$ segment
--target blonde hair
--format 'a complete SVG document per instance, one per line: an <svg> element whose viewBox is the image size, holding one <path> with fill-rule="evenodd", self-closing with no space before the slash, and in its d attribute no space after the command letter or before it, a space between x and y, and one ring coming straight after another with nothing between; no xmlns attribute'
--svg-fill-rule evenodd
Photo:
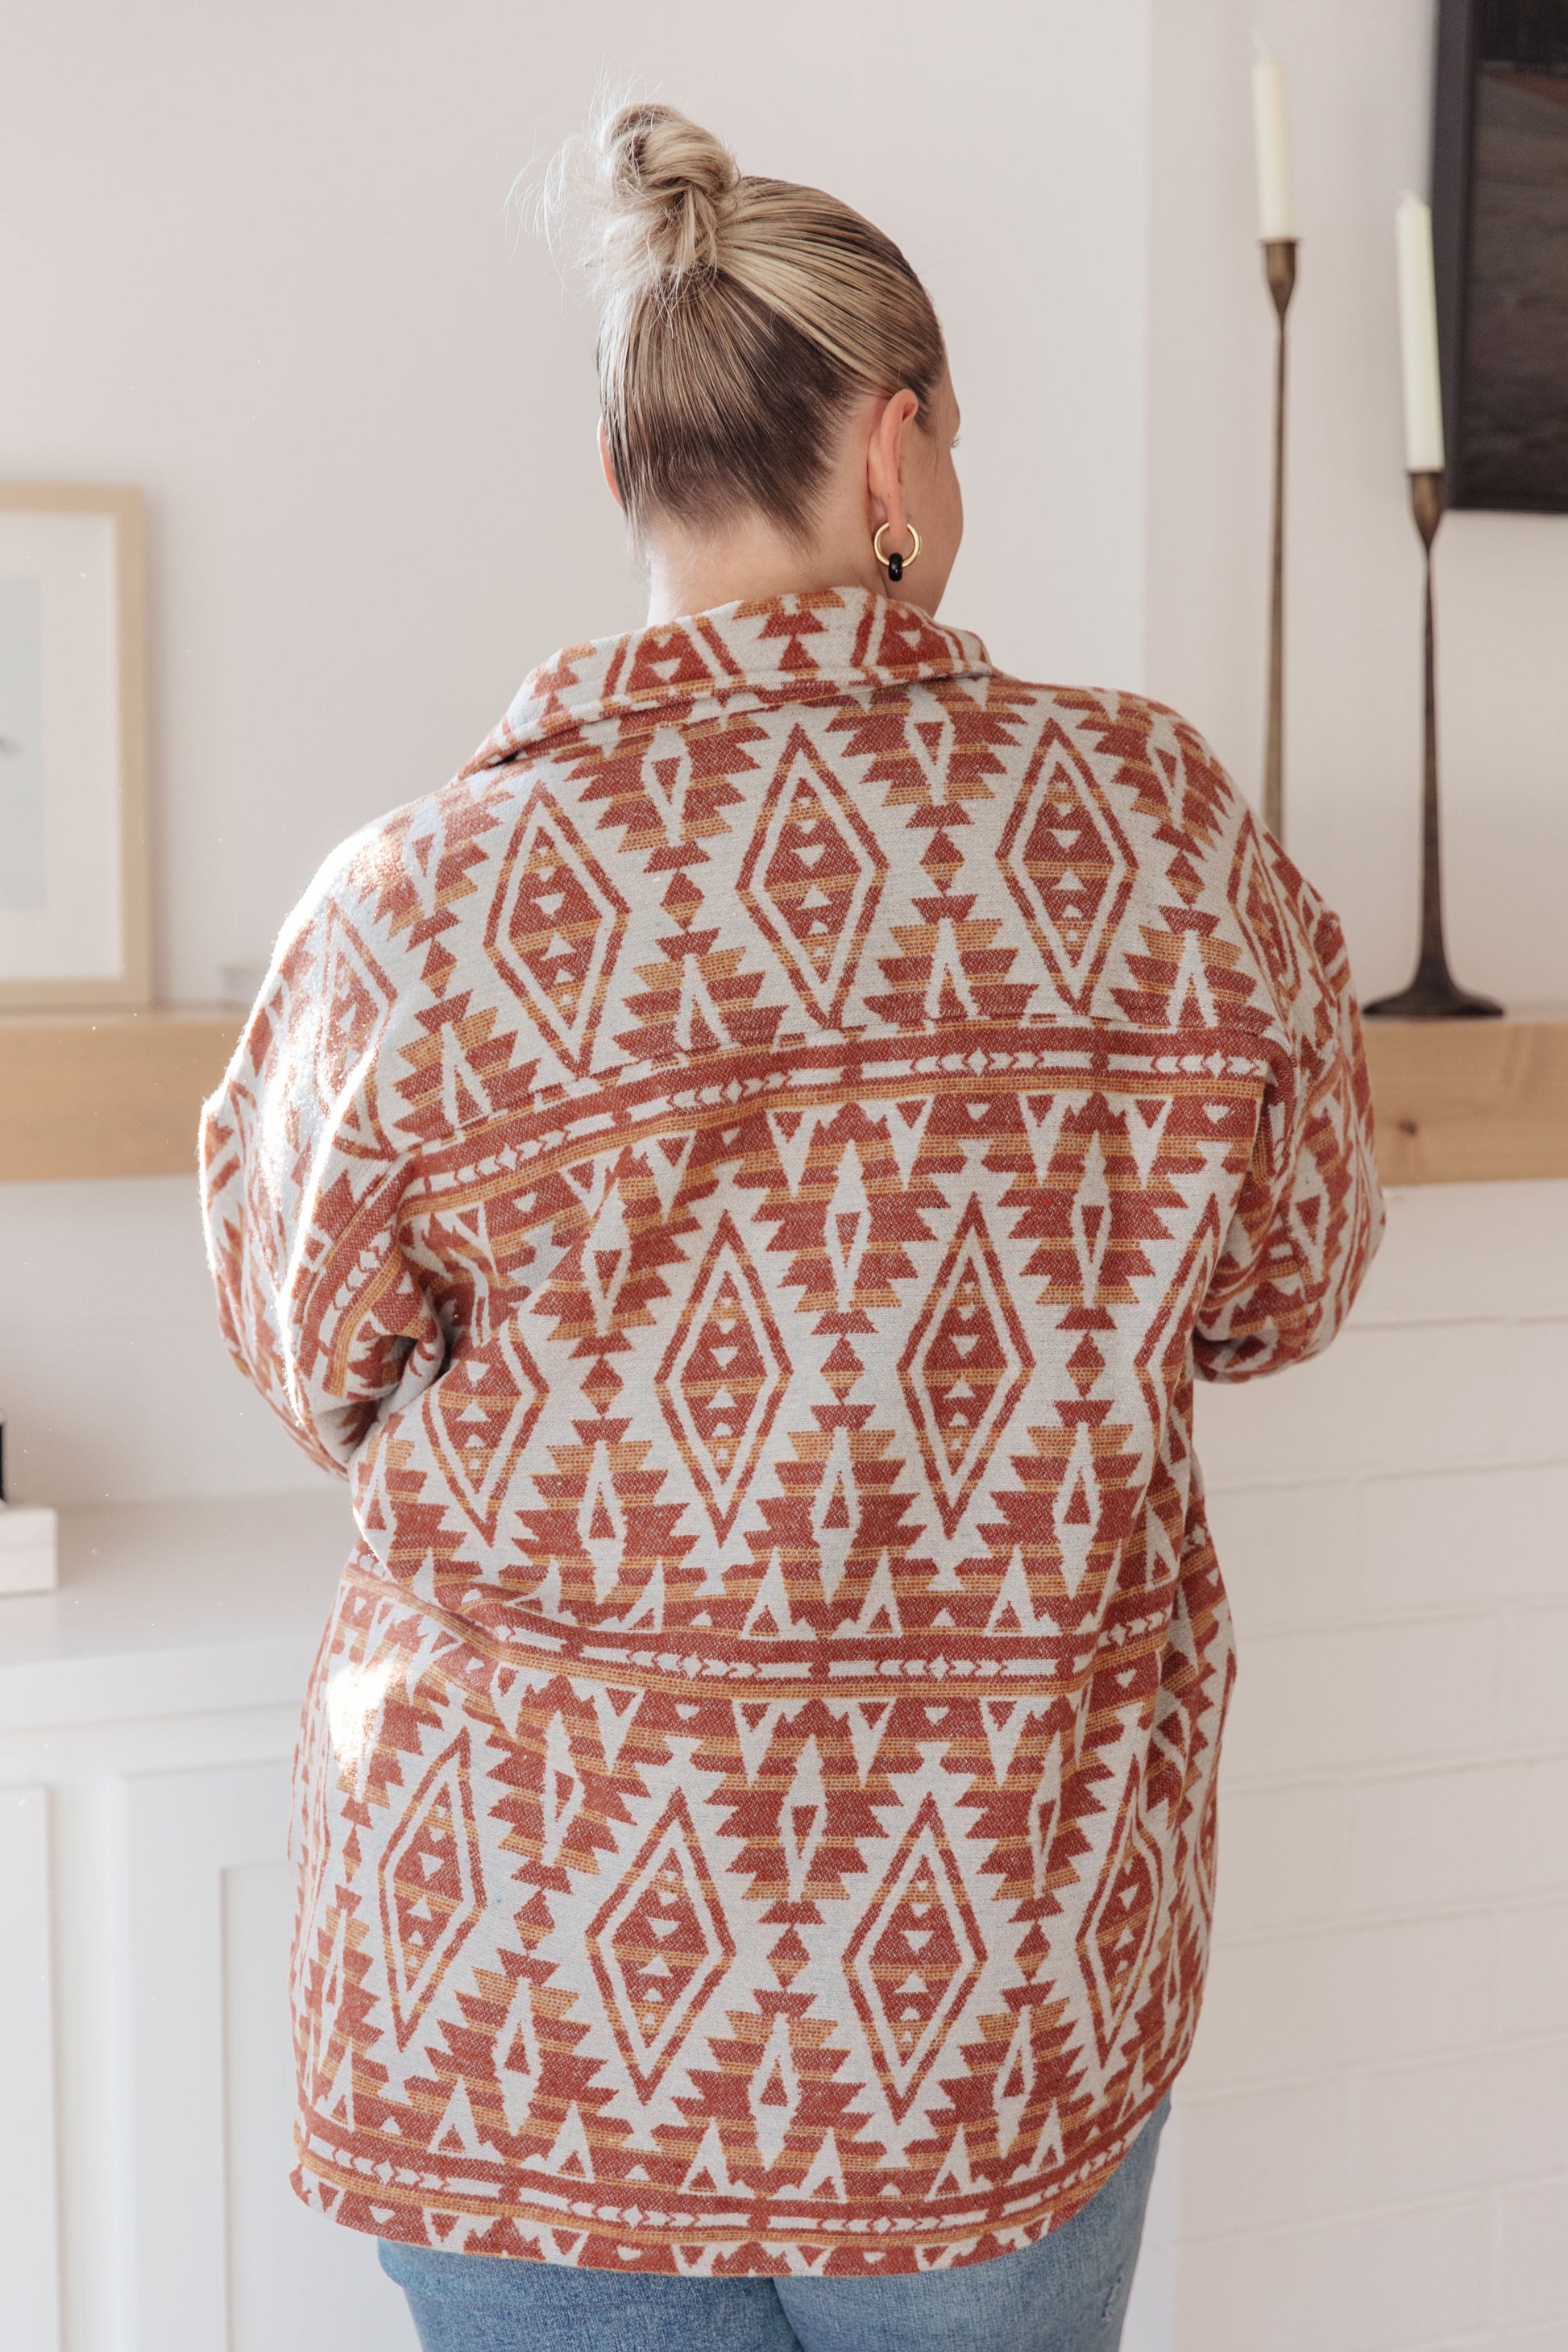
<svg viewBox="0 0 1568 2352"><path fill-rule="evenodd" d="M811 186L742 173L726 146L672 107L645 101L620 106L558 158L544 186L545 226L571 224L597 283L602 308L597 358L602 409L616 485L634 530L656 515L708 524L751 505L802 539L809 535L837 426L857 395L913 390L924 422L947 363L941 329L926 290L899 248L878 228L840 201Z"/></svg>

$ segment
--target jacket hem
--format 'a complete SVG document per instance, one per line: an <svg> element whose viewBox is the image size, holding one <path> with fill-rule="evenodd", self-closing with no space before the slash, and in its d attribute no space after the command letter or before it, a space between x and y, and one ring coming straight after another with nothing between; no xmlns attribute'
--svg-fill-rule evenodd
<svg viewBox="0 0 1568 2352"><path fill-rule="evenodd" d="M335 2160L320 2147L303 2144L291 2184L304 2203L338 2223L374 2236L443 2251L539 2261L562 2266L692 2276L887 2275L966 2265L1022 2250L1070 2221L1108 2182L1169 2090L1187 2052L1182 2051L1146 2091L1137 2114L1063 2169L1038 2181L1009 2183L987 2195L955 2197L928 2210L889 2214L873 2204L832 2206L807 2198L699 2200L709 2210L699 2213L679 2191L640 2202L637 2183L617 2197L612 2185L564 2180L530 2186L498 2164L492 2186L437 2183L428 2171L400 2180L374 2168ZM721 2219L711 2208L721 2201L731 2210Z"/></svg>

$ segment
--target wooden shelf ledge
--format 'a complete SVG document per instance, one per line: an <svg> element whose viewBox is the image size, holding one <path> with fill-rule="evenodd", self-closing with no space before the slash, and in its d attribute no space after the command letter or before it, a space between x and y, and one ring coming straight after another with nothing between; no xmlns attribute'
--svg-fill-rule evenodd
<svg viewBox="0 0 1568 2352"><path fill-rule="evenodd" d="M0 1017L0 1181L195 1173L199 1106L219 1084L245 1018L237 1009L178 1009L57 1015L20 1014Z"/></svg>
<svg viewBox="0 0 1568 2352"><path fill-rule="evenodd" d="M1379 1165L1386 1185L1568 1177L1568 1013L1544 1013L1535 1015L1449 1021L1367 1021L1365 1039L1376 1117Z"/></svg>
<svg viewBox="0 0 1568 2352"><path fill-rule="evenodd" d="M236 1010L216 1008L56 1016L16 1015L0 1018L0 1181L192 1172L199 1105L218 1083L238 1036L243 1016ZM1380 1166L1389 1185L1568 1176L1568 1013L1496 1021L1366 1023L1366 1040L1377 1118Z"/></svg>

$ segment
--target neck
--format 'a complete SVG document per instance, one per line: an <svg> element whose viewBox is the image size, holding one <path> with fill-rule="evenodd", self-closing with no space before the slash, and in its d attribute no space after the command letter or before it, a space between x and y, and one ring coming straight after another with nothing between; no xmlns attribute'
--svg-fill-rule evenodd
<svg viewBox="0 0 1568 2352"><path fill-rule="evenodd" d="M759 520L749 519L703 536L662 530L650 533L647 544L650 626L733 603L852 585L882 593L883 578L868 545L863 553L831 541L804 546Z"/></svg>

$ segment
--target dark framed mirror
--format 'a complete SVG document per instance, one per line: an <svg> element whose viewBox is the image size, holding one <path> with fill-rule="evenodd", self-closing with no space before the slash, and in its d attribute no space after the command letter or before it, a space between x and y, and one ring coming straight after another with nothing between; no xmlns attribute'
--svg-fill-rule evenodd
<svg viewBox="0 0 1568 2352"><path fill-rule="evenodd" d="M1433 173L1433 204L1449 505L1507 510L1568 512L1568 0L1440 0Z"/></svg>

